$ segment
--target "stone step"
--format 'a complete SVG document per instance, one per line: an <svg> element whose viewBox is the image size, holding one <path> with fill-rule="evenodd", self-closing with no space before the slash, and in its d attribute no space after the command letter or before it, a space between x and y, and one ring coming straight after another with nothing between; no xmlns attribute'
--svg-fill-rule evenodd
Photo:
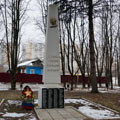
<svg viewBox="0 0 120 120"><path fill-rule="evenodd" d="M41 109L36 107L35 110L36 114L39 119L40 120L84 120L88 118L85 116L77 110L77 109L70 106L66 106L65 108L61 108L47 109Z"/></svg>

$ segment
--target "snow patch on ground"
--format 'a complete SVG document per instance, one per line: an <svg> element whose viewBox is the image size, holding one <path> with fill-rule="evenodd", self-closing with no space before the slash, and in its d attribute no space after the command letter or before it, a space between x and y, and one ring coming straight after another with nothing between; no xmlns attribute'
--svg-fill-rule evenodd
<svg viewBox="0 0 120 120"><path fill-rule="evenodd" d="M6 90L10 89L10 85L7 83L0 83L0 90L3 91L1 90Z"/></svg>
<svg viewBox="0 0 120 120"><path fill-rule="evenodd" d="M34 104L38 104L38 99L34 99Z"/></svg>
<svg viewBox="0 0 120 120"><path fill-rule="evenodd" d="M84 105L93 105L93 104L89 102L82 99L65 99L64 102L67 103L80 103Z"/></svg>
<svg viewBox="0 0 120 120"><path fill-rule="evenodd" d="M1 116L6 117L14 117L12 118L17 117L22 117L27 115L27 113L9 113L7 112L3 115Z"/></svg>
<svg viewBox="0 0 120 120"><path fill-rule="evenodd" d="M107 89L104 84L103 86L102 84L102 88L99 88L98 86L98 91L101 93L120 93L120 87L118 86L113 86L113 89L109 89L111 88ZM82 85L77 85L77 88L74 88L73 92L78 92L76 91L85 92L91 92L92 89L91 88L87 89L89 88L82 88ZM66 89L66 91L67 91L67 90Z"/></svg>
<svg viewBox="0 0 120 120"><path fill-rule="evenodd" d="M82 113L91 118L96 119L113 119L120 118L120 115L116 112L111 111L108 109L107 109L104 107L100 105L91 103L88 101L81 99L65 99L65 103L70 103L79 104L79 103L83 105L79 107L78 110Z"/></svg>
<svg viewBox="0 0 120 120"><path fill-rule="evenodd" d="M0 120L4 120L6 119L0 118Z"/></svg>
<svg viewBox="0 0 120 120"><path fill-rule="evenodd" d="M23 89L25 86L29 86L32 90L33 91L38 91L40 84L34 83L35 84L31 83L33 84L29 83L24 83L23 85ZM0 83L0 91L6 91L10 89L11 87L10 83ZM17 83L16 85L16 89L19 90L21 90L20 85L20 83Z"/></svg>
<svg viewBox="0 0 120 120"><path fill-rule="evenodd" d="M23 120L19 117L24 117L28 116L28 113L14 113L16 112L12 113L7 112L4 114L5 113L1 113L2 117L4 117L15 118L15 117L20 119L17 120ZM32 116L28 119L31 120L38 120L33 116ZM6 120L4 118L0 118L0 120ZM30 113L29 115L31 115ZM28 120L27 118L26 120Z"/></svg>
<svg viewBox="0 0 120 120"><path fill-rule="evenodd" d="M6 120L7 117L11 118L11 119L12 120L12 118L18 118L16 119L19 120L24 120L22 119L26 117L26 120L37 120L37 119L33 113L25 111L27 112L25 113L22 112L22 111L18 113L16 112L8 112L7 106L8 108L9 106L14 104L16 107L16 109L19 105L20 107L22 102L20 101L22 100L7 100L7 102L3 103L5 106L4 110L2 111L4 112L0 112L0 116L3 118L0 118L0 120Z"/></svg>
<svg viewBox="0 0 120 120"><path fill-rule="evenodd" d="M11 104L21 105L21 101L19 100L8 100L8 103Z"/></svg>
<svg viewBox="0 0 120 120"><path fill-rule="evenodd" d="M99 110L91 108L93 107L88 106L82 106L81 108L80 106L78 110L82 113L90 117L90 118L99 119L111 119L120 118L120 115L114 113L108 110L104 109L105 110L100 110L99 108Z"/></svg>
<svg viewBox="0 0 120 120"><path fill-rule="evenodd" d="M112 90L110 89L107 90L104 83L103 85L102 83L102 88L100 88L98 87L99 92L104 93L120 93L120 86L117 86L117 82L119 81L115 80L117 79L113 77L113 89ZM23 89L27 84L32 90L33 91L38 91L39 87L41 84L35 83L24 83L23 85ZM91 88L87 89L89 88L82 88L82 85L77 85L77 88L74 88L73 92L77 91L84 92L90 92L91 90ZM9 90L11 86L10 83L2 83L1 81L0 86L0 91L4 91L2 90L6 91L4 90ZM17 90L21 90L20 85L20 83L16 83L16 88ZM65 91L67 91L66 89Z"/></svg>

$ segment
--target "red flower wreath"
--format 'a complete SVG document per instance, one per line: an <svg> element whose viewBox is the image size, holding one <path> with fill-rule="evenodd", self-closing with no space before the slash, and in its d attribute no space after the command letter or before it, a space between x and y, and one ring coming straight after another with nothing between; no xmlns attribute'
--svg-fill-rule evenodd
<svg viewBox="0 0 120 120"><path fill-rule="evenodd" d="M23 91L22 93L25 97L32 98L33 93L30 88L27 88L24 90Z"/></svg>

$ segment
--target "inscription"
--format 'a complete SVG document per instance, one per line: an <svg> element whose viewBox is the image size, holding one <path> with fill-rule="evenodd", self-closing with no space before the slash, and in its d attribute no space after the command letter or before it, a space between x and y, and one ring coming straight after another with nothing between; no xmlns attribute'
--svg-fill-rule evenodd
<svg viewBox="0 0 120 120"><path fill-rule="evenodd" d="M48 56L47 59L47 71L51 72L55 72L59 71L59 57L57 56Z"/></svg>

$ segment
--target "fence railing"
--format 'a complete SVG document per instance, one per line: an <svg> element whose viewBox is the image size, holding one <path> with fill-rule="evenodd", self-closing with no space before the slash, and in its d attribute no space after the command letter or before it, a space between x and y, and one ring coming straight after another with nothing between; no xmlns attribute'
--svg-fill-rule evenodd
<svg viewBox="0 0 120 120"><path fill-rule="evenodd" d="M32 74L27 74L23 73L21 74L17 73L16 76L16 82L29 83L37 83L42 84L43 83L42 80L42 75ZM10 82L10 74L8 73L0 73L0 82ZM64 83L64 79L67 83L70 83L71 79L71 76L69 75L64 75L66 76L61 75L61 82ZM82 76L80 75L76 75L78 76L74 76L74 82L78 82L76 83L80 84L82 83ZM105 77L101 77L101 83L105 83L106 80ZM88 83L88 77L85 77L85 83ZM98 82L98 77L97 80Z"/></svg>

